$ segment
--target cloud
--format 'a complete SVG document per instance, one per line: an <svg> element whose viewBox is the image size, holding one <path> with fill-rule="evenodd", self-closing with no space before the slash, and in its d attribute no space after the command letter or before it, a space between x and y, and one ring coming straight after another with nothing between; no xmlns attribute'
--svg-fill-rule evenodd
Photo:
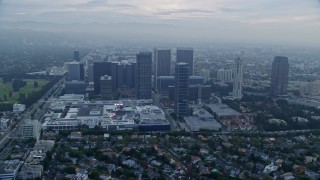
<svg viewBox="0 0 320 180"><path fill-rule="evenodd" d="M208 16L214 12L209 10L195 9L176 9L174 10L168 10L170 11L164 10L165 11L161 10L160 11L153 13L153 14L157 16L175 16L177 18L189 16L194 17L204 16Z"/></svg>
<svg viewBox="0 0 320 180"><path fill-rule="evenodd" d="M6 12L1 13L9 19L43 19L44 22L48 16L41 17L42 14L50 14L50 20L61 21L60 17L60 12L64 12L65 19L76 17L77 13L80 18L74 19L82 21L81 17L85 16L87 21L96 21L96 17L108 17L112 16L114 21L127 21L127 19L134 19L139 22L159 20L182 20L187 21L188 19L207 22L222 21L240 22L250 24L277 23L281 23L291 21L290 17L314 16L319 14L318 5L320 0L312 1L290 0L237 0L236 2L233 0L203 0L199 1L189 0L57 0L53 1L33 0L11 0L2 2L6 4ZM12 14L20 15L19 17L12 16ZM25 15L21 18L21 14ZM306 20L313 20L311 18Z"/></svg>

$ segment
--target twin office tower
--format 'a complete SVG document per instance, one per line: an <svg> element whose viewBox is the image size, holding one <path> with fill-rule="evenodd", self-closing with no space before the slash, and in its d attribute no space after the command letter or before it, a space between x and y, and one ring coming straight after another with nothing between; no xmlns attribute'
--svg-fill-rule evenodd
<svg viewBox="0 0 320 180"><path fill-rule="evenodd" d="M111 76L112 88L114 90L124 87L132 88L136 89L136 94L137 98L142 99L151 99L152 81L152 73L155 81L158 76L170 76L171 62L172 61L170 49L162 49L154 48L154 61L152 61L152 52L139 52L136 56L136 62L132 62L124 64L117 62L95 62L93 66L93 71L94 89L97 94L101 93L101 77L106 75ZM177 63L182 62L187 63L189 68L189 76L193 74L193 48L177 48L176 59Z"/></svg>

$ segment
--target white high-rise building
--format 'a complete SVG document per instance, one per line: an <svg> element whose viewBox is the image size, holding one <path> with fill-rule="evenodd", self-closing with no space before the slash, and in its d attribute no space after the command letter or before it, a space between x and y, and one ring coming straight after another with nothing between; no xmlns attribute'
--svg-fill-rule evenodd
<svg viewBox="0 0 320 180"><path fill-rule="evenodd" d="M236 99L241 99L242 97L242 92L243 76L243 60L239 58L238 57L235 61L234 79L233 88L233 98Z"/></svg>
<svg viewBox="0 0 320 180"><path fill-rule="evenodd" d="M217 72L217 80L218 80L222 82L233 82L233 71L231 70L219 69Z"/></svg>

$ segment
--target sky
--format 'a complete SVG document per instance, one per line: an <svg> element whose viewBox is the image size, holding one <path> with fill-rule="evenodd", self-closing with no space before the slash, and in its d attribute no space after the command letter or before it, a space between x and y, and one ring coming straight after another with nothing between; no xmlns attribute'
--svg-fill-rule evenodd
<svg viewBox="0 0 320 180"><path fill-rule="evenodd" d="M292 43L317 44L320 38L320 0L53 0L0 0L0 21L16 22L27 21L58 23L66 24L79 23L97 23L101 24L118 23L127 23L127 28L130 29L130 23L151 24L167 25L173 28L173 34L183 31L184 37L199 36L199 39L225 39L241 41L241 40L270 41ZM157 30L148 29L156 34Z"/></svg>

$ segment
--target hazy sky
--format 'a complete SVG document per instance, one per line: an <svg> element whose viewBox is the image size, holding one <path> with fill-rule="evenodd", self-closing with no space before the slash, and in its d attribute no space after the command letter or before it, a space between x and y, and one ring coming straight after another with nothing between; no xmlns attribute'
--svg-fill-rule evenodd
<svg viewBox="0 0 320 180"><path fill-rule="evenodd" d="M166 24L184 28L191 28L190 33L195 33L200 32L203 36L222 37L228 37L240 39L249 38L267 40L271 38L295 43L299 42L306 43L318 43L320 36L320 0L0 0L0 20L11 21L34 21L68 23L89 23L93 22L100 23L153 23Z"/></svg>

